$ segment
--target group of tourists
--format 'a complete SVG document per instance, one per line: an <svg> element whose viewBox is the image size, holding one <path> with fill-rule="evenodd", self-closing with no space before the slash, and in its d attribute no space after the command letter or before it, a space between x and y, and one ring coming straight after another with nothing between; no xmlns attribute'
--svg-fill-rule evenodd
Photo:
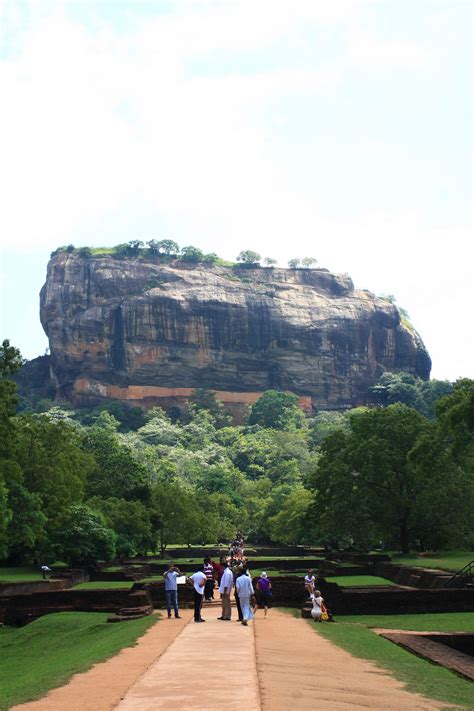
<svg viewBox="0 0 474 711"><path fill-rule="evenodd" d="M244 560L244 538L241 532L239 530L229 544L229 556L231 560Z"/></svg>
<svg viewBox="0 0 474 711"><path fill-rule="evenodd" d="M180 619L178 601L178 577L185 577L185 582L193 587L194 603L194 621L198 623L205 622L201 615L203 600L210 601L214 598L215 585L217 585L221 601L221 615L218 619L224 621L230 621L232 616L231 597L233 590L238 616L237 620L246 627L249 620L253 619L259 604L263 609L266 618L272 595L272 586L266 572L262 571L255 584L255 589L245 559L233 565L234 560L221 557L219 563L215 563L211 558L205 558L202 569L187 577L182 575L178 567L171 562L164 574L166 607L169 619L174 611L174 617Z"/></svg>
<svg viewBox="0 0 474 711"><path fill-rule="evenodd" d="M232 621L231 595L233 590L238 616L237 621L246 626L254 617L258 607L263 608L265 618L271 604L273 592L271 582L266 572L262 571L254 585L245 559L237 560L232 557L222 556L217 564L209 557L205 558L202 569L187 577L182 575L178 567L171 562L164 574L166 607L168 618L172 618L172 609L176 618L180 619L178 601L178 578L182 576L184 582L193 586L194 604L194 622L199 623L206 622L202 617L203 600L210 601L214 598L214 592L216 585L220 594L221 614L218 619L222 621ZM316 587L316 578L312 569L309 569L304 579L305 590L312 604L311 615L315 621L320 622L328 620L332 621L332 617L326 607L320 592Z"/></svg>

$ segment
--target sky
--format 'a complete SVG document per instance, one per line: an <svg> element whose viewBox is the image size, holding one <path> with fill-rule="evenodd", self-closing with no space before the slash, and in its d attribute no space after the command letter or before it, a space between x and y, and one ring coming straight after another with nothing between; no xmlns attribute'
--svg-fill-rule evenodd
<svg viewBox="0 0 474 711"><path fill-rule="evenodd" d="M39 321L39 296L50 252L62 244L109 246L133 239L171 239L233 260L242 249L252 249L285 265L289 258L311 256L330 271L349 272L358 288L396 296L397 303L408 311L433 359L432 378L474 377L472 166L472 3L458 1L236 0L232 1L0 0L0 234L1 246L0 339L9 338L28 359L44 353L48 343Z"/></svg>

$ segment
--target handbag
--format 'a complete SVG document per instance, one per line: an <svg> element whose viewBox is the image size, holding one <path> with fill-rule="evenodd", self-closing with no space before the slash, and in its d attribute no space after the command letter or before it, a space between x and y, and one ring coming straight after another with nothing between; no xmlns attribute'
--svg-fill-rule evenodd
<svg viewBox="0 0 474 711"><path fill-rule="evenodd" d="M321 607L321 620L324 621L329 621L329 615L326 608L323 603L323 605Z"/></svg>

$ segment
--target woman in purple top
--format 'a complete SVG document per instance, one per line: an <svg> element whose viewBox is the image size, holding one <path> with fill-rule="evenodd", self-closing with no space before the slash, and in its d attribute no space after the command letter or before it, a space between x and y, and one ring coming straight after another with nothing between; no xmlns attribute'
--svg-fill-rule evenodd
<svg viewBox="0 0 474 711"><path fill-rule="evenodd" d="M266 572L263 570L256 584L257 598L258 605L264 608L264 617L267 617L268 608L270 604L272 596L272 586Z"/></svg>

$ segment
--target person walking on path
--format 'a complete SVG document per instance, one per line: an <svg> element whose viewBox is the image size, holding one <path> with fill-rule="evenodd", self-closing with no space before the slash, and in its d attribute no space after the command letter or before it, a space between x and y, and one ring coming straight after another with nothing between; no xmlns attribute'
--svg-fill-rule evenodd
<svg viewBox="0 0 474 711"><path fill-rule="evenodd" d="M254 616L251 609L251 597L254 596L254 590L251 579L247 572L247 568L243 568L243 573L236 579L236 588L239 598L242 611L242 625L247 626L249 620L253 619Z"/></svg>
<svg viewBox="0 0 474 711"><path fill-rule="evenodd" d="M201 611L204 593L204 589L207 578L203 571L197 571L187 579L193 584L194 602L194 622L205 622L201 616Z"/></svg>
<svg viewBox="0 0 474 711"><path fill-rule="evenodd" d="M171 618L171 609L173 606L175 618L180 619L178 604L178 594L177 579L181 574L178 568L171 562L170 562L167 569L164 574L166 607L168 615L168 619Z"/></svg>
<svg viewBox="0 0 474 711"><path fill-rule="evenodd" d="M204 559L204 563L203 570L206 577L206 581L204 590L204 594L206 601L210 601L213 599L214 581L214 567L212 563L210 557Z"/></svg>
<svg viewBox="0 0 474 711"><path fill-rule="evenodd" d="M219 591L221 594L222 614L218 619L223 620L231 620L231 604L230 597L233 585L233 573L226 563L220 582Z"/></svg>
<svg viewBox="0 0 474 711"><path fill-rule="evenodd" d="M260 576L256 584L256 591L257 603L264 608L264 617L268 616L267 615L268 609L270 605L272 596L272 586L266 572L262 571Z"/></svg>

